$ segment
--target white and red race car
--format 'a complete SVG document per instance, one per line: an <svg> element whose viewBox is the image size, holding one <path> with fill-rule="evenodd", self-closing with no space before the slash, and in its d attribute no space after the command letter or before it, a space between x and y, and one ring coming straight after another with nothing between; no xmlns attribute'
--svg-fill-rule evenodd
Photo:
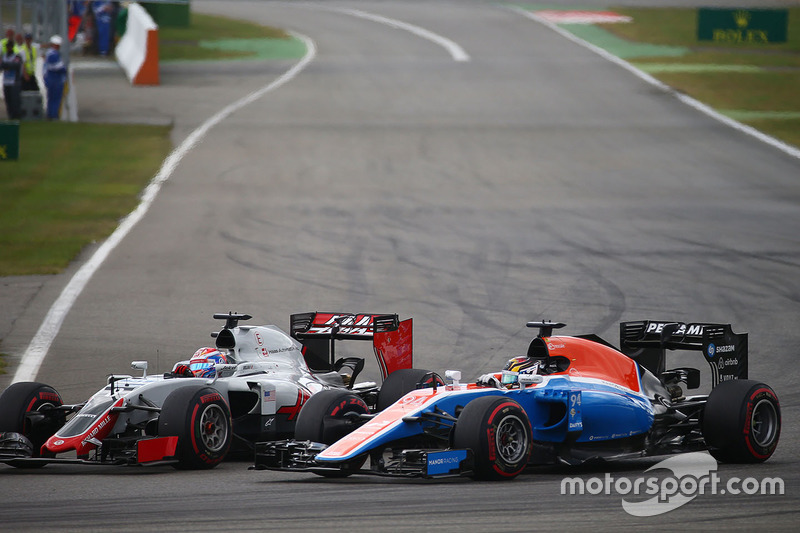
<svg viewBox="0 0 800 533"><path fill-rule="evenodd" d="M179 468L194 469L213 468L233 450L252 451L254 442L293 437L296 417L305 401L318 392L331 389L350 390L376 410L393 402L433 375L424 371L412 369L412 319L400 321L397 315L330 313L315 312L291 315L289 335L272 325L254 326L238 324L253 317L241 314L215 314L213 318L226 320L222 329L214 335L216 348L208 348L223 356L195 366L194 360L177 362L172 372L161 375L147 375L147 361L134 361L131 368L143 371L141 376L110 375L107 384L84 403L65 405L56 389L37 382L16 382L0 394L0 462L17 467L36 467L53 462L130 465L141 464L172 464ZM338 340L371 340L384 383L380 389L375 382L355 383L355 379L364 366L364 358L353 357L335 358L335 347Z"/></svg>

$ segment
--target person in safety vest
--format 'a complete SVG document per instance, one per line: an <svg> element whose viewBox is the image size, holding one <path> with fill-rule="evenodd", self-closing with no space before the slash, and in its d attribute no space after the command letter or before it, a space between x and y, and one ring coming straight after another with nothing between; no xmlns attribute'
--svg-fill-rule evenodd
<svg viewBox="0 0 800 533"><path fill-rule="evenodd" d="M33 41L33 37L31 33L26 33L24 37L24 42L22 46L24 53L24 61L22 87L22 91L38 91L39 88L35 73L35 67L38 54L38 46Z"/></svg>

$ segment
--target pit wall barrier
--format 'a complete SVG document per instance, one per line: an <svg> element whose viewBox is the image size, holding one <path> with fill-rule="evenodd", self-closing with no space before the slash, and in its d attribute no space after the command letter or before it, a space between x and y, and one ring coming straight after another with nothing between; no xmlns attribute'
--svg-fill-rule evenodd
<svg viewBox="0 0 800 533"><path fill-rule="evenodd" d="M128 7L127 27L115 50L116 59L133 85L159 85L158 49L159 45L158 32L158 27L144 8L137 3L131 3Z"/></svg>

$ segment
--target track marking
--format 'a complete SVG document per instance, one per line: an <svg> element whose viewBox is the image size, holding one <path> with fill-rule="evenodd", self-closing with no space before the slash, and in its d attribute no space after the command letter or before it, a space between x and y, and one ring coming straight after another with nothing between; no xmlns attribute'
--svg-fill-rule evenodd
<svg viewBox="0 0 800 533"><path fill-rule="evenodd" d="M292 34L306 44L306 53L300 61L271 83L249 94L227 106L208 119L190 134L164 161L160 169L145 188L138 206L122 220L114 232L76 272L55 301L23 355L12 382L34 380L47 354L67 315L91 278L108 256L148 211L164 183L168 180L185 155L203 139L209 130L238 110L260 98L265 94L282 86L298 75L316 57L316 45L310 38L299 34Z"/></svg>
<svg viewBox="0 0 800 533"><path fill-rule="evenodd" d="M383 24L396 29L404 30L430 41L445 48L450 54L453 59L458 62L466 62L470 61L470 57L462 47L453 41L447 38L420 27L394 19L354 9L344 8L328 8L332 11L340 12L345 14Z"/></svg>
<svg viewBox="0 0 800 533"><path fill-rule="evenodd" d="M662 82L635 67L630 63L609 53L603 49L575 36L557 25L539 17L535 13L527 11L517 6L510 6L508 8L553 30L569 40L594 52L604 58L624 68L646 82L674 96L685 104L722 123L778 149L788 155L800 160L800 150L753 128L721 114L710 107L693 98L678 92Z"/></svg>

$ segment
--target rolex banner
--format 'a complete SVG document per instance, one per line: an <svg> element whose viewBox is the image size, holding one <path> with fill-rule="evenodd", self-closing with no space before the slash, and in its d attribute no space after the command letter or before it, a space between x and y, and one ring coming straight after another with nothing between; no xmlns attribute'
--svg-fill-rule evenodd
<svg viewBox="0 0 800 533"><path fill-rule="evenodd" d="M788 9L733 9L699 8L698 13L698 40L732 44L765 44L786 42L787 38L788 18Z"/></svg>

